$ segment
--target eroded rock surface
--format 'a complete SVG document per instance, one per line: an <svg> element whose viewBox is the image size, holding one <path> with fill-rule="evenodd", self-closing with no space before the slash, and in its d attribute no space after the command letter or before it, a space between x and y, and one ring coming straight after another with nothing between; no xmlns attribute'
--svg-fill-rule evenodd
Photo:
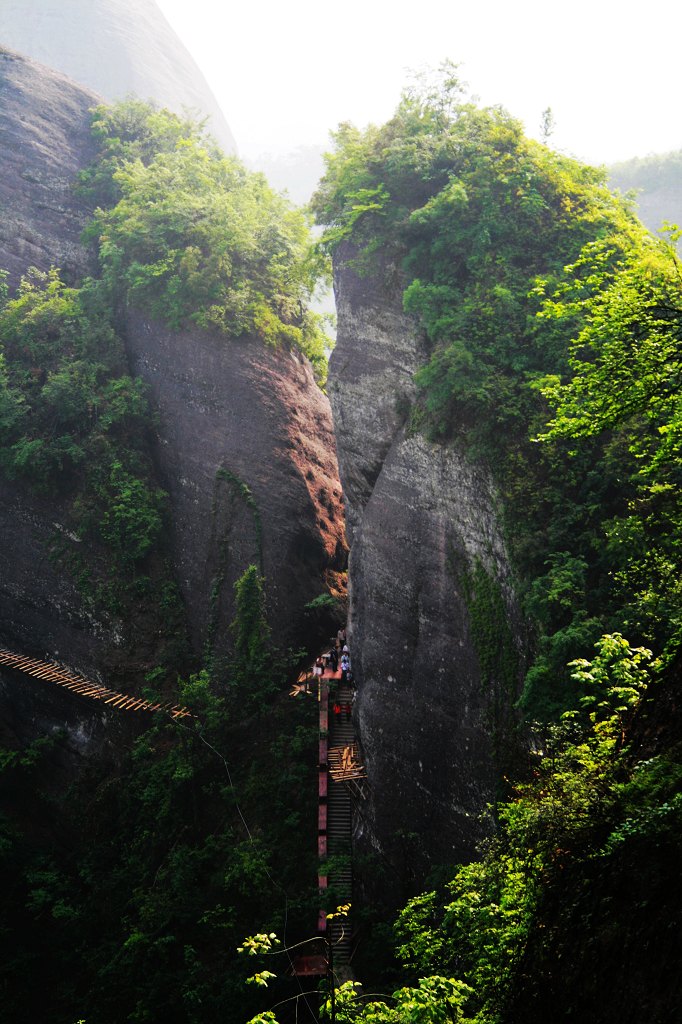
<svg viewBox="0 0 682 1024"><path fill-rule="evenodd" d="M428 862L450 862L469 857L486 828L479 818L494 795L496 775L494 730L500 702L508 699L501 681L482 669L471 620L472 577L484 573L507 610L500 628L513 636L516 617L509 564L497 517L495 492L489 474L468 462L459 450L432 444L419 434L411 436L403 425L414 389L411 376L426 356L416 321L402 312L402 281L389 266L370 276L358 277L343 259L334 268L339 321L337 345L331 361L331 395L340 465L352 538L349 568L351 652L359 684L357 719L369 778L368 801L362 806L356 822L359 841L387 856L409 887L413 870L418 876Z"/></svg>
<svg viewBox="0 0 682 1024"><path fill-rule="evenodd" d="M380 276L359 276L349 271L335 281L335 292L338 322L337 344L331 356L328 390L332 405L339 462L344 489L349 543L362 516L386 457L402 424L414 392L413 375L423 359L421 339L415 323L402 312L402 280L392 267L384 266ZM352 257L351 251L341 255L341 262Z"/></svg>
<svg viewBox="0 0 682 1024"><path fill-rule="evenodd" d="M345 568L344 521L329 403L316 386L308 360L294 352L266 347L257 340L235 340L201 330L176 332L139 314L129 315L128 344L133 371L147 381L159 419L157 460L171 500L173 541L178 577L187 604L195 650L202 651L208 641L213 651L224 651L228 641L227 629L234 612L234 583L251 563L258 565L266 576L269 619L277 642L301 640L303 606L325 591L325 573Z"/></svg>
<svg viewBox="0 0 682 1024"><path fill-rule="evenodd" d="M88 678L136 694L147 673L160 663L162 647L169 641L160 629L158 604L147 597L125 600L119 610L108 610L95 592L111 582L110 552L93 538L81 539L73 529L69 498L49 491L42 493L26 485L0 477L0 644L20 654L60 662ZM144 567L156 591L167 581L158 558ZM68 704L72 697L63 691L58 699Z"/></svg>

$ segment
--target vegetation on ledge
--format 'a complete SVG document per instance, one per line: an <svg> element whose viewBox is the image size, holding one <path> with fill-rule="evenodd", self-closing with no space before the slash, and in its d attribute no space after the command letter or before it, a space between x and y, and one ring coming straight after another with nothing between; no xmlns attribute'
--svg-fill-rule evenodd
<svg viewBox="0 0 682 1024"><path fill-rule="evenodd" d="M323 332L321 317L307 309L322 266L312 255L309 232L304 213L272 190L262 175L250 172L235 158L223 156L203 135L200 126L133 100L97 110L92 127L99 144L99 158L82 176L81 187L99 206L86 236L98 247L103 277L114 302L126 301L146 309L176 329L194 324L204 328L215 328L231 338L253 335L267 344L296 346L309 357L321 382L326 375L325 345L330 344Z"/></svg>

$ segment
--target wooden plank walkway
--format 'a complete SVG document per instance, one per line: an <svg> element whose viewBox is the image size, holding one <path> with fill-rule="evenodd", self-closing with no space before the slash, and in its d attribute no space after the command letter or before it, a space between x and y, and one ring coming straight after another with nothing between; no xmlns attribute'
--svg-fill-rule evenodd
<svg viewBox="0 0 682 1024"><path fill-rule="evenodd" d="M101 701L105 704L117 710L154 712L159 711L175 719L193 717L187 708L168 702L151 702L144 699L115 691L67 670L57 663L28 658L0 647L0 664L40 680L50 682L67 689L79 696Z"/></svg>

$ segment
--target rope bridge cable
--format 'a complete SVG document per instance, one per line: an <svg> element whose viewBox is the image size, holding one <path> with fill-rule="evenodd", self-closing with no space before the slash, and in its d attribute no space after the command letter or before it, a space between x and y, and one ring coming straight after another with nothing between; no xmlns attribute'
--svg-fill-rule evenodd
<svg viewBox="0 0 682 1024"><path fill-rule="evenodd" d="M105 704L118 710L132 711L163 712L175 719L193 717L187 708L167 702L152 702L139 697L124 694L93 682L82 676L70 672L57 663L28 658L0 647L0 664L38 679L51 682L81 696L96 700L101 700Z"/></svg>

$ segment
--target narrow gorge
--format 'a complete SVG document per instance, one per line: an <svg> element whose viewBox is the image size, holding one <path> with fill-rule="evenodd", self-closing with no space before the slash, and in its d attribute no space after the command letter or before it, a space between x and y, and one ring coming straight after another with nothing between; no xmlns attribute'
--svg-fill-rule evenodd
<svg viewBox="0 0 682 1024"><path fill-rule="evenodd" d="M408 90L384 126L339 126L309 211L300 210L237 159L227 124L213 122L225 152L182 107L187 95L214 109L205 83L153 4L113 2L30 5L41 29L27 44L22 5L0 1L8 26L0 58L0 861L7 879L0 984L7 1022L34 1017L56 1024L285 1024L304 1019L345 1024L544 1024L548 1019L672 1024L679 1004L681 794L680 656L680 264L673 245L648 233L628 200L609 191L606 174L534 141L505 109L473 103L448 66L435 87ZM337 765L361 755L360 784L342 791L348 836L327 847L327 770L331 738ZM345 625L350 652L335 729L328 724L336 677L312 690L307 669ZM338 319L333 343L313 303L322 277L332 276ZM113 97L149 84L161 105ZM326 914L332 923L306 957L299 952ZM51 37L55 21L74 44ZM93 35L87 62L79 32Z"/></svg>

